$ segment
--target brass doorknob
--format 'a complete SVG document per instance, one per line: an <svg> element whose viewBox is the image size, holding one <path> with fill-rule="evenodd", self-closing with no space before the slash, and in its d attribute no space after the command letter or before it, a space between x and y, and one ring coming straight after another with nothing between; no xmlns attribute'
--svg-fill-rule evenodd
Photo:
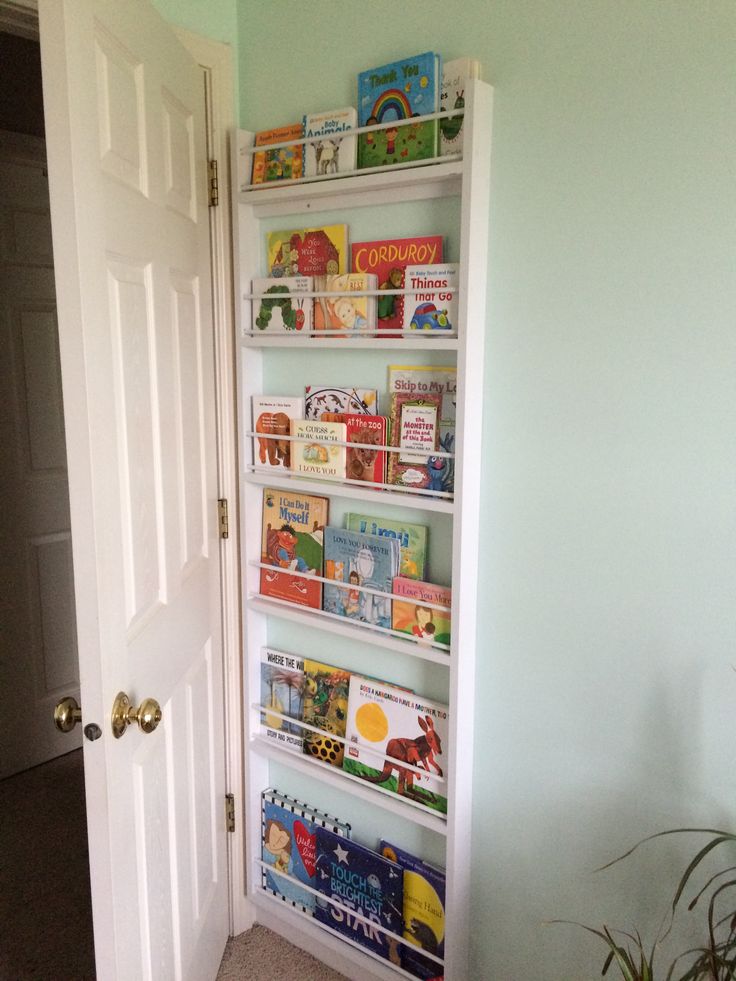
<svg viewBox="0 0 736 981"><path fill-rule="evenodd" d="M54 723L59 730L65 733L71 732L82 718L81 709L74 697L68 696L59 701L54 710Z"/></svg>
<svg viewBox="0 0 736 981"><path fill-rule="evenodd" d="M125 692L119 692L114 701L111 720L113 734L117 739L123 736L128 726L136 721L142 733L151 733L156 729L162 718L162 711L158 702L152 698L145 698L136 710Z"/></svg>

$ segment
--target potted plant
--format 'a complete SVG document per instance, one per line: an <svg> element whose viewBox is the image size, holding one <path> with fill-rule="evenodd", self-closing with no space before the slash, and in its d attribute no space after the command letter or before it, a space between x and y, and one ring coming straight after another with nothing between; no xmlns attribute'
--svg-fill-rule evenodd
<svg viewBox="0 0 736 981"><path fill-rule="evenodd" d="M736 981L736 866L727 864L714 874L703 873L702 862L718 847L736 843L736 833L713 829L681 828L657 833L644 838L625 853L597 870L602 871L625 859L644 843L670 835L694 834L707 836L707 840L690 861L680 879L663 925L651 947L646 947L638 931L629 932L604 926L599 928L583 924L576 924L601 939L607 950L601 974L605 976L611 967L617 967L624 981ZM697 911L705 915L702 944L682 951L673 960L666 972L655 973L654 960L661 943L672 931L677 914L682 912L685 892L689 885L696 890L687 905L687 912ZM700 881L696 884L694 876L700 872Z"/></svg>

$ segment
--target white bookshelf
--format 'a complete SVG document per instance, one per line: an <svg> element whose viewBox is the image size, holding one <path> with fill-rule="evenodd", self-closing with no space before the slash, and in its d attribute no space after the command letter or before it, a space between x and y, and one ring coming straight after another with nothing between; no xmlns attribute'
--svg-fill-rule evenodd
<svg viewBox="0 0 736 981"><path fill-rule="evenodd" d="M383 815L438 836L446 870L445 978L449 981L469 979L470 874L473 863L470 833L473 811L474 678L476 651L478 534L480 506L481 415L478 407L483 378L491 140L492 88L483 82L467 80L465 88L464 152L462 158L442 158L419 165L342 174L329 179L249 186L253 134L240 130L233 140L235 271L239 341L238 373L241 491L240 507L243 599L246 779L246 879L256 918L356 980L411 977L274 899L261 890L261 791L274 784L273 767L278 769L280 790L291 794L288 773L308 782L313 791L308 803L320 808L321 787L338 791L345 802L339 816L357 829L368 810L379 827ZM385 365L409 362L418 351L440 363L457 364L457 392L454 494L453 499L339 482L324 482L256 469L252 436L251 397L262 393L275 361L296 350L304 362L307 382L321 382L320 365L336 356L359 377L361 358L385 358ZM457 227L452 232L460 253L444 257L459 262L457 338L418 332L402 337L316 338L253 334L251 322L251 279L265 275L265 229L274 227L273 219L286 219L282 227L315 226L343 219L351 228L351 215L359 209L390 208L409 202L422 209L448 197L457 200ZM448 652L341 618L259 596L263 488L272 486L319 494L369 513L381 514L384 507L408 508L449 525L451 539L452 641ZM407 670L427 668L441 674L444 700L449 706L449 744L442 756L449 810L446 817L315 760L276 745L263 730L259 708L261 649L269 643L269 626L288 624L298 638L301 627L325 637L324 661L359 672L373 674L366 648L398 660ZM287 376L279 392L272 385L269 394L303 395L303 379ZM412 230L387 226L379 237L406 237ZM351 652L355 644L355 661L337 652ZM298 642L286 648L299 656ZM396 680L383 671L385 681Z"/></svg>

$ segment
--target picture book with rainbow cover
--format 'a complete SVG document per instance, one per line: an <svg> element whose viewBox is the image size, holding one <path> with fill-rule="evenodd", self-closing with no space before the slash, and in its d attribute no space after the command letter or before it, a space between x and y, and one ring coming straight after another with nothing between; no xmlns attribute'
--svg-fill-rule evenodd
<svg viewBox="0 0 736 981"><path fill-rule="evenodd" d="M403 909L403 870L398 864L352 840L340 837L326 827L317 829L316 889L323 895L338 902L347 909L338 908L320 897L316 898L315 919L337 932L396 964L400 961L399 943L374 927L378 925L401 936ZM349 911L365 917L369 922L359 919Z"/></svg>
<svg viewBox="0 0 736 981"><path fill-rule="evenodd" d="M450 646L451 603L451 588L417 580L398 577L393 581L392 629L411 635L418 643L432 643ZM447 608L442 610L433 607L440 606ZM427 602L434 606L426 606Z"/></svg>
<svg viewBox="0 0 736 981"><path fill-rule="evenodd" d="M303 177L303 143L253 153L252 184L259 184L264 182L297 179ZM286 143L290 140L300 140L303 136L303 127L301 123L294 123L282 127L256 132L254 146L266 146L270 144Z"/></svg>
<svg viewBox="0 0 736 981"><path fill-rule="evenodd" d="M438 112L442 72L441 57L433 52L425 52L415 56L402 59L360 72L358 76L358 121L360 127L391 123ZM358 145L358 167L365 168L405 163L435 157L438 152L438 120L387 127L373 132L360 135Z"/></svg>
<svg viewBox="0 0 736 981"><path fill-rule="evenodd" d="M353 674L350 680L345 753L343 767L346 771L374 784L442 813L447 813L446 763L448 751L448 706L444 705L380 682ZM417 773L406 765L424 771Z"/></svg>
<svg viewBox="0 0 736 981"><path fill-rule="evenodd" d="M400 576L411 579L424 579L427 574L428 539L429 531L427 526L408 522L364 514L349 512L345 517L345 527L350 530L398 539L400 549Z"/></svg>
<svg viewBox="0 0 736 981"><path fill-rule="evenodd" d="M350 825L311 807L274 789L267 789L261 793L261 825L262 859L270 868L261 868L261 884L263 889L303 912L314 915L315 896L299 886L300 882L312 888L316 888L316 865L317 847L316 836L318 828L327 828L338 840L350 834ZM299 881L288 880L283 875L288 875Z"/></svg>
<svg viewBox="0 0 736 981"><path fill-rule="evenodd" d="M390 594L393 580L399 567L399 545L395 539L359 533L332 527L327 527L324 536L324 560L325 578L347 584L343 588L325 582L324 595L324 611L385 628L391 628L391 600L389 596L380 596L363 591L358 586Z"/></svg>
<svg viewBox="0 0 736 981"><path fill-rule="evenodd" d="M327 522L329 507L329 498L296 492L265 488L263 492L263 506L261 562L272 568L260 569L260 592L263 596L275 598L299 605L319 609L322 604L322 583L310 577L322 575L324 529ZM301 576L288 575L289 570L306 574Z"/></svg>
<svg viewBox="0 0 736 981"><path fill-rule="evenodd" d="M305 658L304 665L305 689L302 722L323 731L316 733L304 728L304 753L332 766L342 767L345 745L332 736L344 738L347 713L347 703L350 674L346 670Z"/></svg>
<svg viewBox="0 0 736 981"><path fill-rule="evenodd" d="M410 265L421 265L443 262L443 237L439 234L406 238L356 242L351 244L351 268L354 273L374 273L377 278L377 290L403 290L405 286L405 268ZM405 296L392 293L377 297L377 321L380 332L401 330L403 323ZM400 336L393 333L386 336Z"/></svg>
<svg viewBox="0 0 736 981"><path fill-rule="evenodd" d="M426 862L385 840L380 840L378 849L379 853L400 865L403 871L403 936L412 946L401 945L401 967L423 981L435 981L443 976L443 969L441 965L420 953L421 949L441 959L444 955L446 871Z"/></svg>
<svg viewBox="0 0 736 981"><path fill-rule="evenodd" d="M265 711L261 711L261 725L266 727L263 731L266 738L283 747L301 752L303 747L302 727L279 717L285 715L299 721L302 721L304 684L304 665L303 658L267 647L261 649L261 689L260 704Z"/></svg>

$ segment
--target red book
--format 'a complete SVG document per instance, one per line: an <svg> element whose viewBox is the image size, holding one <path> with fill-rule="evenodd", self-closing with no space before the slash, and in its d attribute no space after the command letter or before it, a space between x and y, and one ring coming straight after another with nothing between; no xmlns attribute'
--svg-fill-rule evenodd
<svg viewBox="0 0 736 981"><path fill-rule="evenodd" d="M346 473L347 479L384 483L386 479L386 464L388 453L383 450L367 448L353 448L347 447ZM351 443L369 444L376 447L388 445L388 421L385 416L345 413L340 416L346 424L346 442Z"/></svg>
<svg viewBox="0 0 736 981"><path fill-rule="evenodd" d="M328 517L329 498L267 488L263 497L263 527L261 561L272 568L261 569L260 582L260 593L300 605L320 609L322 605L322 583L307 578L314 575L321 576L323 567L323 536ZM305 574L299 576L289 575L286 571L296 571Z"/></svg>
<svg viewBox="0 0 736 981"><path fill-rule="evenodd" d="M354 273L375 273L378 278L378 290L404 289L404 275L407 265L423 265L442 261L443 240L441 235L353 243L351 247L351 268ZM380 331L399 331L403 327L404 297L392 295L383 297L379 295L377 307L378 327Z"/></svg>

